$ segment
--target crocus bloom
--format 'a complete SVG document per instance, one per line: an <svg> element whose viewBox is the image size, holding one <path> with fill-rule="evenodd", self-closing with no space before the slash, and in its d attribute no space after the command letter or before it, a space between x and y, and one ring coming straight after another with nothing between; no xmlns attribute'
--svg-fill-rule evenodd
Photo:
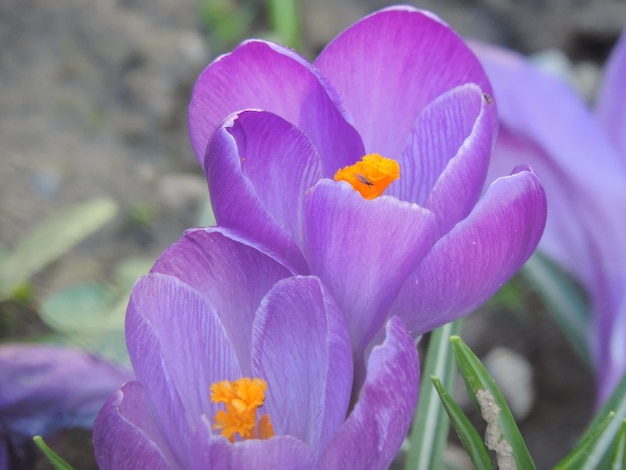
<svg viewBox="0 0 626 470"><path fill-rule="evenodd" d="M7 344L0 347L0 468L10 468L12 459L24 459L23 446L36 435L47 435L66 428L90 428L98 412L108 397L125 382L132 378L132 374L127 370L103 361L78 350L64 347L47 345Z"/></svg>
<svg viewBox="0 0 626 470"><path fill-rule="evenodd" d="M462 315L488 299L529 257L539 240L545 221L545 196L536 176L526 167L517 167L511 175L496 180L481 198L497 124L496 106L488 79L474 54L446 24L430 13L407 7L393 7L375 13L354 24L330 43L312 64L291 49L265 41L250 40L207 66L195 85L189 111L191 141L207 177L217 223L239 231L269 248L298 274L319 276L344 314L357 360L372 344L386 319L395 314L404 320L415 337ZM399 167L399 179L393 167L381 163L381 158L395 161ZM374 186L374 194L364 192Z"/></svg>
<svg viewBox="0 0 626 470"><path fill-rule="evenodd" d="M395 317L386 322L385 339L369 355L366 380L358 395L353 388L353 367L350 341L342 313L317 277L293 275L287 267L225 229L193 229L161 256L151 272L135 285L127 311L126 332L129 353L137 379L124 385L104 406L94 425L94 442L98 464L104 469L169 468L202 469L253 468L257 469L364 468L387 468L401 445L416 405L419 379L419 363L414 343L402 321Z"/></svg>
<svg viewBox="0 0 626 470"><path fill-rule="evenodd" d="M537 173L546 189L549 207L546 229L539 246L540 250L575 276L587 288L593 312L591 346L598 373L599 401L605 400L626 369L626 75L626 34L623 34L609 61L595 114L566 83L540 70L518 55L498 48L477 44L475 48L493 84L501 118L501 129L492 160L492 173L499 174L518 162L528 162Z"/></svg>

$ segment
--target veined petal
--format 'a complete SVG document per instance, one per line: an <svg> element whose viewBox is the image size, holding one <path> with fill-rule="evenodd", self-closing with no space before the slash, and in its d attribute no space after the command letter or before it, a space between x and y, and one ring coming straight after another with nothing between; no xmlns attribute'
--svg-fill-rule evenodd
<svg viewBox="0 0 626 470"><path fill-rule="evenodd" d="M459 36L432 14L409 7L393 7L373 14L361 20L342 33L322 51L315 64L341 96L347 109L354 118L355 126L364 140L366 153L378 153L386 157L396 159L400 156L411 128L423 108L441 94L464 83L474 83L485 92L491 95L491 87L478 61ZM496 126L495 114L491 125Z"/></svg>
<svg viewBox="0 0 626 470"><path fill-rule="evenodd" d="M336 92L321 82L319 77L312 65L294 51L285 47L265 41L252 40L245 42L231 53L221 56L206 68L196 83L189 108L189 125L192 144L200 163L204 165L204 158L207 145L219 123L229 115L240 110L255 108L275 113L303 130L312 141L320 155L325 175L332 175L337 168L353 163L364 153L360 136L348 122L334 100Z"/></svg>
<svg viewBox="0 0 626 470"><path fill-rule="evenodd" d="M178 464L172 455L167 444L156 427L150 414L141 385L134 381L126 384L112 396L104 405L94 424L93 431L93 437L96 460L101 470L133 470L139 468L149 468L154 470L179 468Z"/></svg>
<svg viewBox="0 0 626 470"><path fill-rule="evenodd" d="M626 27L622 32L621 36L611 53L604 72L604 76L598 97L597 106L597 112L598 118L621 155L623 164L626 165L626 88L625 84L626 82Z"/></svg>
<svg viewBox="0 0 626 470"><path fill-rule="evenodd" d="M608 272L621 272L626 254L626 246L621 241L626 230L626 219L617 214L626 213L626 173L618 155L592 114L581 99L567 84L532 65L520 55L495 47L477 43L472 45L488 73L494 87L501 121L501 129L491 161L488 180L508 173L512 167L523 163L530 165L544 184L548 200L548 223L539 248L559 264L569 270L585 284L592 283L597 271L598 260L606 264L600 270ZM608 242L606 237L616 237L615 242ZM571 256L571 252L578 253L576 258ZM597 244L594 239L603 241Z"/></svg>
<svg viewBox="0 0 626 470"><path fill-rule="evenodd" d="M540 178L545 190L548 201L546 226L538 248L584 283L592 282L594 274L591 266L596 266L599 261L593 245L589 239L589 234L581 229L581 219L586 219L585 208L589 203L577 191L574 180L566 174L566 170L560 169L545 152L541 147L531 140L513 132L504 126L500 132L494 152L494 160L490 173L503 172L505 166L512 166L524 160ZM571 253L576 253L575 258Z"/></svg>
<svg viewBox="0 0 626 470"><path fill-rule="evenodd" d="M90 355L80 350L58 346L35 344L5 344L0 347L0 419L3 430L11 434L13 439L18 438L30 439L35 435L45 435L61 429L79 427L90 428L101 406L111 394L125 382L134 378L131 372Z"/></svg>
<svg viewBox="0 0 626 470"><path fill-rule="evenodd" d="M198 423L193 439L193 446L194 450L193 461L188 470L203 470L207 469L216 470L226 470L231 468L230 463L231 453L234 446L223 436L215 432L212 428L211 418L206 416L202 416Z"/></svg>
<svg viewBox="0 0 626 470"><path fill-rule="evenodd" d="M308 470L312 468L315 460L311 448L301 441L291 436L278 435L266 440L250 440L238 441L232 444L224 437L215 435L211 428L211 424L203 418L194 437L194 461L189 470L203 470L207 469L216 470L244 469L249 468L265 470L286 469Z"/></svg>
<svg viewBox="0 0 626 470"><path fill-rule="evenodd" d="M287 259L301 272L306 273L306 266L295 243L301 238L301 209L304 192L323 176L319 156L307 136L299 129L275 114L259 111L246 111L232 116L220 125L208 148L205 167L211 195L211 201L218 224L239 230L273 249Z"/></svg>
<svg viewBox="0 0 626 470"><path fill-rule="evenodd" d="M260 301L277 281L292 274L290 270L270 256L260 251L261 247L238 236L231 231L221 228L191 229L176 243L170 246L160 257L152 269L151 273L162 273L176 277L204 296L220 318L235 351L242 370L246 371L250 370L250 357L252 322Z"/></svg>
<svg viewBox="0 0 626 470"><path fill-rule="evenodd" d="M481 59L493 83L503 124L492 159L491 174L502 173L502 167L525 161L531 164L544 185L548 201L548 221L539 249L579 279L588 290L593 311L595 333L592 340L592 348L599 373L599 399L605 398L624 369L624 339L621 333L623 320L624 265L626 258L626 246L623 242L626 232L626 194L624 161L600 125L579 96L564 83L535 67L521 56L498 48L476 43L474 48ZM616 84L610 85L621 65L609 65L605 93ZM598 112L606 118L613 111L610 104Z"/></svg>
<svg viewBox="0 0 626 470"><path fill-rule="evenodd" d="M236 380L242 375L235 353L216 313L205 297L173 276L154 273L143 277L136 283L128 306L126 322L128 350L137 378L144 390L160 431L169 443L182 466L187 467L194 450L190 446L190 440L201 415L214 416L218 407L210 401L209 385L222 380Z"/></svg>
<svg viewBox="0 0 626 470"><path fill-rule="evenodd" d="M606 280L605 292L600 293L596 292L592 300L594 331L590 341L596 366L597 388L597 403L603 403L610 395L626 370L626 295L624 288L626 279L621 279Z"/></svg>
<svg viewBox="0 0 626 470"><path fill-rule="evenodd" d="M307 444L317 458L345 419L351 395L353 373L351 344L342 314L319 280L312 277L292 277L279 282L268 294L262 302L256 317L253 329L253 375L264 378L268 384L265 406L271 417L276 435L291 435Z"/></svg>
<svg viewBox="0 0 626 470"><path fill-rule="evenodd" d="M544 191L535 175L530 170L518 169L511 176L500 178L494 182L469 216L454 227L449 234L440 239L417 269L411 274L398 295L391 312L404 320L414 336L420 335L434 328L457 318L484 302L516 272L530 256L536 247L543 231L546 217L546 203Z"/></svg>
<svg viewBox="0 0 626 470"><path fill-rule="evenodd" d="M387 310L403 283L434 242L435 227L433 213L414 204L405 202L386 195L367 201L347 183L322 180L306 195L304 207L305 213L305 237L303 251L312 273L321 278L344 314L355 352L357 356L382 326L386 318Z"/></svg>
<svg viewBox="0 0 626 470"><path fill-rule="evenodd" d="M314 457L309 447L302 442L290 436L277 436L267 440L249 440L239 443L233 447L231 454L230 468L235 469L253 468L256 470L273 470L281 468L299 470L308 470L314 467Z"/></svg>
<svg viewBox="0 0 626 470"><path fill-rule="evenodd" d="M374 348L369 358L367 368L367 376L359 399L345 423L334 437L318 465L319 469L334 468L351 468L384 469L388 468L399 449L410 425L417 402L419 385L419 362L416 347L404 324L396 316L388 321L386 328L386 338L383 344Z"/></svg>
<svg viewBox="0 0 626 470"><path fill-rule="evenodd" d="M485 181L494 139L493 116L497 110L491 97L485 97L482 90L474 84L464 84L444 93L424 109L415 123L400 159L401 177L390 189L389 194L408 201L415 202L431 210L437 218L441 236L446 233L469 213L478 199Z"/></svg>

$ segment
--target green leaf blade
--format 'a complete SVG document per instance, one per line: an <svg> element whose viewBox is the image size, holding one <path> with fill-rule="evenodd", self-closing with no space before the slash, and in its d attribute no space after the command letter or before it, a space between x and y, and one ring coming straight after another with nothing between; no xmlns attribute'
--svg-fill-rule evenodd
<svg viewBox="0 0 626 470"><path fill-rule="evenodd" d="M449 388L453 387L456 369L453 355L449 343L450 336L457 334L461 331L463 321L457 320L434 330L431 336L421 380L419 400L412 426L410 438L410 447L405 468L409 470L418 469L440 469L443 456L443 450L446 445L449 427L447 415L435 390L430 380L430 375L435 375L442 378L443 383Z"/></svg>
<svg viewBox="0 0 626 470"><path fill-rule="evenodd" d="M55 452L47 445L41 436L34 436L33 441L44 454L48 460L55 470L73 470L72 466L70 465L64 460Z"/></svg>
<svg viewBox="0 0 626 470"><path fill-rule="evenodd" d="M112 199L100 198L74 206L50 217L17 245L4 260L0 267L0 298L7 298L24 282L37 272L64 254L81 241L99 229L113 218L117 212L117 205Z"/></svg>
<svg viewBox="0 0 626 470"><path fill-rule="evenodd" d="M626 373L620 381L611 395L596 414L586 431L573 451L560 463L558 468L568 468L564 465L575 463L577 469L614 468L614 462L620 459L616 456L620 445L626 445L626 441L620 444L620 440L624 439L623 432L624 422L626 418ZM626 467L615 466L615 468L626 468Z"/></svg>
<svg viewBox="0 0 626 470"><path fill-rule="evenodd" d="M626 417L626 374L624 374L609 397L604 403L590 424L587 432L589 432L603 421L608 414L613 411L619 422Z"/></svg>
<svg viewBox="0 0 626 470"><path fill-rule="evenodd" d="M294 49L299 49L301 44L300 17L298 13L298 4L297 0L269 0L268 5L269 15L272 31L278 38L278 42Z"/></svg>
<svg viewBox="0 0 626 470"><path fill-rule="evenodd" d="M604 453L604 449L601 442L612 440L614 433L609 429L609 425L614 418L614 413L609 413L603 421L586 434L584 438L568 456L555 466L554 470L566 470L574 468L580 470L594 470L598 468L598 465Z"/></svg>
<svg viewBox="0 0 626 470"><path fill-rule="evenodd" d="M626 420L622 420L622 423L619 431L616 437L613 452L611 458L610 466L611 470L620 470L626 468Z"/></svg>
<svg viewBox="0 0 626 470"><path fill-rule="evenodd" d="M493 468L489 455L478 433L467 417L445 389L438 377L430 376L443 405L463 446L470 457L476 470L492 470Z"/></svg>
<svg viewBox="0 0 626 470"><path fill-rule="evenodd" d="M480 361L470 349L458 336L454 336L450 340L458 366L464 379L467 390L474 404L481 413L487 424L486 439L487 447L496 452L499 467L505 467L512 459L516 467L520 469L536 469L535 465L530 455L509 408L501 392Z"/></svg>

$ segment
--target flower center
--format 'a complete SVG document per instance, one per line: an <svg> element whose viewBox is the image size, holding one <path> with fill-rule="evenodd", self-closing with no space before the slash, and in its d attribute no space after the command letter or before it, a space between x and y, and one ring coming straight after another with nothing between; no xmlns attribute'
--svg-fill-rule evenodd
<svg viewBox="0 0 626 470"><path fill-rule="evenodd" d="M225 404L225 410L218 410L214 419L215 423L212 428L221 430L221 434L228 439L231 443L235 442L236 433L242 440L253 439L269 439L274 433L269 414L262 415L257 423L257 409L263 405L267 383L264 379L245 377L231 382L226 380L212 384L210 389L211 393L210 397L212 402Z"/></svg>
<svg viewBox="0 0 626 470"><path fill-rule="evenodd" d="M385 189L394 181L399 178L400 172L399 164L394 160L383 157L378 154L367 154L358 162L350 166L347 166L337 171L334 176L334 181L343 181L347 182L366 199L373 199L382 195Z"/></svg>

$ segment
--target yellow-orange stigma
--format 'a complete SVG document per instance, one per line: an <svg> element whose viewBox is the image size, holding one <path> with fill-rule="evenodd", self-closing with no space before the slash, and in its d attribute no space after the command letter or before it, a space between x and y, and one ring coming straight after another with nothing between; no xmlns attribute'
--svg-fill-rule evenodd
<svg viewBox="0 0 626 470"><path fill-rule="evenodd" d="M222 435L234 443L237 434L242 440L251 439L269 439L274 433L269 414L265 414L260 417L257 429L257 409L263 406L267 384L263 379L246 377L231 382L226 380L212 384L210 389L211 393L210 397L212 402L224 404L226 409L217 411L214 421L213 429L220 429Z"/></svg>
<svg viewBox="0 0 626 470"><path fill-rule="evenodd" d="M338 170L334 176L334 181L343 181L347 182L366 199L373 199L382 195L386 188L394 181L399 178L400 172L399 164L394 160L383 157L378 154L369 154L362 157L361 161Z"/></svg>

